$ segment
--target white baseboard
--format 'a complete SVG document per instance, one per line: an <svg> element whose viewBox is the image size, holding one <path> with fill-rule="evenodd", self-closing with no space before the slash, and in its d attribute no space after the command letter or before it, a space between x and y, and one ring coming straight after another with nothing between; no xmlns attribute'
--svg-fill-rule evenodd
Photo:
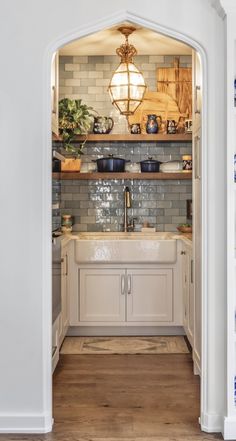
<svg viewBox="0 0 236 441"><path fill-rule="evenodd" d="M147 336L170 335L184 335L185 333L182 326L155 326L135 327L103 326L71 326L67 332L67 336Z"/></svg>
<svg viewBox="0 0 236 441"><path fill-rule="evenodd" d="M233 440L235 441L236 437L236 416L234 417L225 417L224 419L224 423L223 434L224 440Z"/></svg>
<svg viewBox="0 0 236 441"><path fill-rule="evenodd" d="M26 433L24 434L30 433L34 434L41 433L47 433L52 431L53 419L48 415L37 414L29 415L23 415L19 414L13 415L0 415L0 433Z"/></svg>
<svg viewBox="0 0 236 441"><path fill-rule="evenodd" d="M202 414L199 422L201 427L201 430L208 433L222 433L223 431L223 424L222 417L221 415L213 414Z"/></svg>

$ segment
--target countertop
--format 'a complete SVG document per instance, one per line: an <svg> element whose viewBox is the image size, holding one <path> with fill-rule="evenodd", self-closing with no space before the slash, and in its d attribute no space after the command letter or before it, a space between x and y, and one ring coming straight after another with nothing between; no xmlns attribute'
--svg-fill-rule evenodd
<svg viewBox="0 0 236 441"><path fill-rule="evenodd" d="M88 233L84 232L85 233L77 232L72 232L70 233L65 233L60 236L62 246L66 246L70 240L78 240L79 238L83 238L86 234L90 234L92 236L101 236L104 234L108 235L110 233L106 232L105 233L101 232L97 233L98 232L92 233L93 232ZM162 232L166 234L167 234L166 240L171 239L180 240L184 241L187 245L192 245L192 233L170 232ZM134 232L136 233L138 238L139 233L142 237L154 235L155 237L155 233L144 233ZM111 236L112 236L116 235L116 232L110 232ZM118 231L117 235L119 235L120 234ZM161 232L156 232L159 233L163 233ZM166 239L162 239L160 240L164 240Z"/></svg>

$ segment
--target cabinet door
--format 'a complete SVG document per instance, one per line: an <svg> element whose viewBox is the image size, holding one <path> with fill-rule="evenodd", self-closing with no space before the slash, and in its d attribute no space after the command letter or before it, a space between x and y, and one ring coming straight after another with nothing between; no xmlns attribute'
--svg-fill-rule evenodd
<svg viewBox="0 0 236 441"><path fill-rule="evenodd" d="M194 134L200 129L201 125L202 102L202 73L201 62L199 54L194 50L192 53L193 71L193 132Z"/></svg>
<svg viewBox="0 0 236 441"><path fill-rule="evenodd" d="M193 273L193 262L192 251L190 248L183 245L183 249L181 253L182 257L182 269L183 291L183 298L184 318L183 323L185 332L191 345L193 346L194 324L194 296Z"/></svg>
<svg viewBox="0 0 236 441"><path fill-rule="evenodd" d="M182 276L183 296L183 324L185 332L188 337L188 321L189 301L189 260L186 248L183 245L183 248L181 252L182 260Z"/></svg>
<svg viewBox="0 0 236 441"><path fill-rule="evenodd" d="M57 51L53 56L51 70L51 112L52 132L57 135L59 134L58 125L58 98L59 100L58 91L59 86L58 81L58 76L59 60L59 56Z"/></svg>
<svg viewBox="0 0 236 441"><path fill-rule="evenodd" d="M80 269L80 321L89 322L121 322L125 321L125 271L117 269Z"/></svg>
<svg viewBox="0 0 236 441"><path fill-rule="evenodd" d="M201 298L202 292L201 288L202 278L201 270L202 252L202 193L201 170L201 134L199 129L199 131L194 138L193 149L195 162L193 178L193 224L194 264L194 302L195 300L194 311L195 316L194 319L194 349L193 353L195 362L198 368L198 372L200 372L201 356Z"/></svg>
<svg viewBox="0 0 236 441"><path fill-rule="evenodd" d="M131 270L131 269L127 271L127 321L148 322L171 322L173 319L173 306L172 273L172 269L143 269Z"/></svg>
<svg viewBox="0 0 236 441"><path fill-rule="evenodd" d="M194 302L194 293L193 274L193 270L194 272L193 265L193 258L192 253L188 255L189 267L189 288L188 315L188 328L189 340L192 346L193 346L194 336L194 311L195 307Z"/></svg>
<svg viewBox="0 0 236 441"><path fill-rule="evenodd" d="M69 324L69 302L68 281L68 254L66 249L62 250L62 265L61 286L61 291L62 309L61 313L62 321L61 328L62 326L62 341L65 336L67 332Z"/></svg>

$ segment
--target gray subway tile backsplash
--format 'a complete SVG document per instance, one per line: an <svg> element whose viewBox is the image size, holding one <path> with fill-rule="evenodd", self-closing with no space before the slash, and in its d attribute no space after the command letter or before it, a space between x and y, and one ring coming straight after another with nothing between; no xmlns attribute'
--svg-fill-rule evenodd
<svg viewBox="0 0 236 441"><path fill-rule="evenodd" d="M147 222L160 231L175 231L179 223L185 223L187 219L186 199L192 199L191 180L120 180L116 179L108 180L99 179L90 181L66 180L53 185L53 192L58 195L61 190L61 209L54 220L54 224L58 223L62 214L72 214L74 218L73 230L78 231L122 231L123 227L124 189L126 185L131 189L132 207L128 209L128 218L135 218L136 230L141 229L142 223ZM153 156L161 161L177 159L182 160L183 153L192 153L189 144L173 143L159 144L151 143L127 143L123 142L103 143L87 142L82 159L83 162L91 162L91 159L111 153L127 158L134 162L148 156L151 152ZM54 147L59 147L58 142Z"/></svg>

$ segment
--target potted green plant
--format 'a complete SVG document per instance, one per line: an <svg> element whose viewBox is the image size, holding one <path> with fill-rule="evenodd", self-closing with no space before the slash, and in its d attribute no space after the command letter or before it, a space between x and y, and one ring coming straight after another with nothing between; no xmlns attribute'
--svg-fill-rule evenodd
<svg viewBox="0 0 236 441"><path fill-rule="evenodd" d="M83 104L81 99L72 100L72 99L65 98L59 101L59 132L62 138L63 146L66 151L70 154L70 158L65 161L62 165L62 171L80 171L81 157L83 153L83 148L86 142L87 136L84 141L76 146L71 143L76 135L87 135L89 131L93 122L93 108Z"/></svg>

